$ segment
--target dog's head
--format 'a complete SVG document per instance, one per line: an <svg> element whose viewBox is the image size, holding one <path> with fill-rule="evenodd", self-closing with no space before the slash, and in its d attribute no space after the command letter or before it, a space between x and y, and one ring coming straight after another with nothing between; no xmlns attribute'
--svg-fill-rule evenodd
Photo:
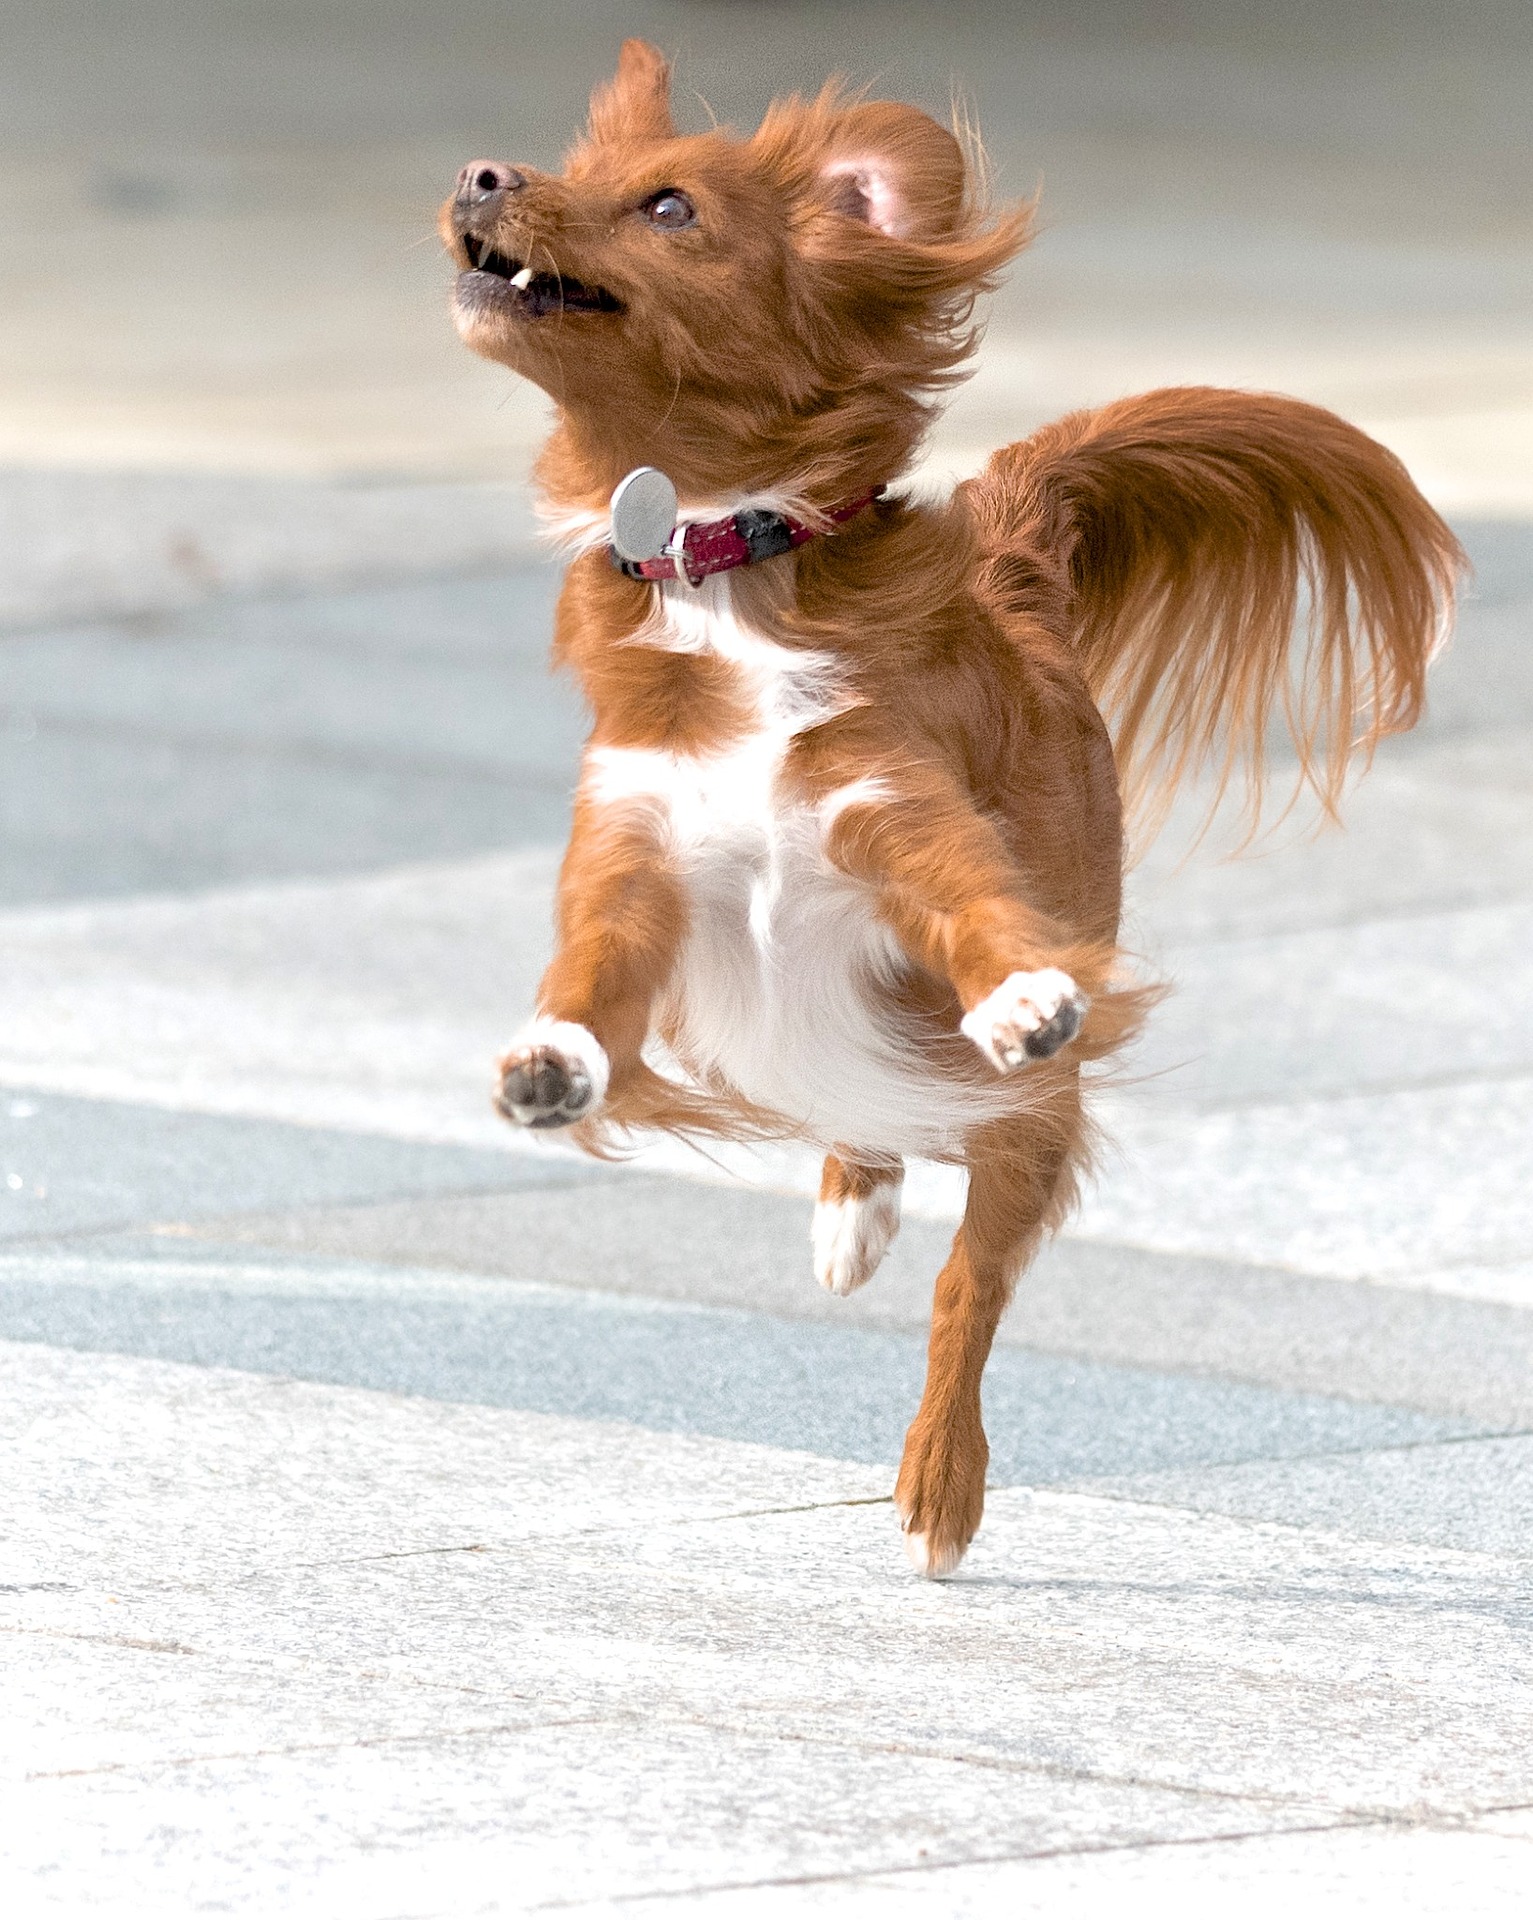
<svg viewBox="0 0 1533 1920"><path fill-rule="evenodd" d="M678 134L670 116L668 63L652 46L627 41L615 77L592 96L588 129L558 175L487 160L465 167L440 223L459 269L454 317L467 345L538 383L560 406L557 490L594 501L638 463L662 466L691 499L776 490L821 502L892 479L907 463L928 422L934 399L972 348L972 303L1028 237L1028 208L991 217L981 205L958 140L916 108L824 94L777 103L752 138Z"/></svg>

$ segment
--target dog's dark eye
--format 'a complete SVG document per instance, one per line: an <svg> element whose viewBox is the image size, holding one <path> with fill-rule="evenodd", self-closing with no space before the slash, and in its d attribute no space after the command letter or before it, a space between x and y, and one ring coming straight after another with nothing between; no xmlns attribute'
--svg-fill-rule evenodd
<svg viewBox="0 0 1533 1920"><path fill-rule="evenodd" d="M696 224L697 216L695 207L687 195L677 190L665 190L655 196L647 203L646 212L651 225L664 231L677 231Z"/></svg>

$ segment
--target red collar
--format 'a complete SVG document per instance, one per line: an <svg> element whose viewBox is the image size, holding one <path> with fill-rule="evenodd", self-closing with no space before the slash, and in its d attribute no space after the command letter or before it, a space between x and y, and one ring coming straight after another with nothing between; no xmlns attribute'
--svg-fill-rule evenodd
<svg viewBox="0 0 1533 1920"><path fill-rule="evenodd" d="M826 511L818 524L809 524L786 514L747 508L719 520L688 525L682 534L680 556L669 552L643 561L626 560L609 548L614 566L628 577L648 581L662 581L684 577L696 587L705 577L791 552L821 534L831 532L860 513L884 491L878 487Z"/></svg>

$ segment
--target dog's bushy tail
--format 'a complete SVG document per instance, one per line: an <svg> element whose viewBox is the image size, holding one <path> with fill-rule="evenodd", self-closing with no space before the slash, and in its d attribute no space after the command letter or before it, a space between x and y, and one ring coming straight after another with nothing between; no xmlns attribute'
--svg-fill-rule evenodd
<svg viewBox="0 0 1533 1920"><path fill-rule="evenodd" d="M1065 418L1001 452L962 491L981 533L989 593L1002 610L1037 616L1068 633L1110 727L1137 839L1161 825L1179 783L1203 769L1215 774L1213 803L1244 772L1249 834L1258 825L1269 722L1281 711L1299 757L1294 799L1308 786L1334 817L1353 753L1368 757L1380 738L1413 725L1423 708L1425 671L1442 638L1464 556L1455 538L1390 452L1326 410L1280 397L1209 388L1166 389Z"/></svg>

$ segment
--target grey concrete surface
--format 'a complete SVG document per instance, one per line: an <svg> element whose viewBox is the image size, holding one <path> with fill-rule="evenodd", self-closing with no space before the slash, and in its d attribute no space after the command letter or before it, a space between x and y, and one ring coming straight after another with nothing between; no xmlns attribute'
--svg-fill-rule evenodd
<svg viewBox="0 0 1533 1920"><path fill-rule="evenodd" d="M46 731L76 727L133 741L144 735L331 758L461 766L565 784L585 727L574 689L551 676L546 663L556 580L550 569L472 580L462 579L291 600L229 601L154 621L14 637L5 645L7 698Z"/></svg>
<svg viewBox="0 0 1533 1920"><path fill-rule="evenodd" d="M268 877L385 865L403 851L418 858L450 857L495 844L508 832L540 837L560 831L568 815L565 795L540 782L415 761L376 764L342 753L267 750L235 742L189 741L143 729L127 740L81 725L35 734L26 716L17 725L18 747L6 755L13 777L3 806L11 897L48 900L83 888L95 898ZM234 818L221 817L233 797Z"/></svg>
<svg viewBox="0 0 1533 1920"><path fill-rule="evenodd" d="M1204 943L1178 960L1171 1008L1156 1024L1151 1059L1156 1065L1185 1065L1177 1078L1187 1095L1217 1105L1297 1101L1361 1090L1383 1093L1430 1088L1471 1076L1484 1081L1520 1081L1533 1069L1533 908L1520 904L1372 920L1305 933ZM1301 1029L1273 1015L1275 1007L1303 1005L1307 1016Z"/></svg>

